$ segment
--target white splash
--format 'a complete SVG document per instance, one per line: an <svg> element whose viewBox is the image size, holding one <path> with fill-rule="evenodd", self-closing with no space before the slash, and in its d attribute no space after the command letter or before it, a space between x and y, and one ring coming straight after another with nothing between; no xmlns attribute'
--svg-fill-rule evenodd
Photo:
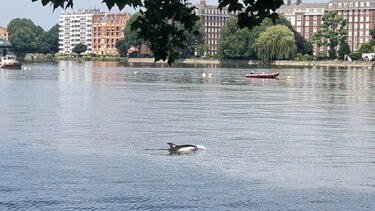
<svg viewBox="0 0 375 211"><path fill-rule="evenodd" d="M207 148L205 146L201 145L196 145L197 148L202 150L206 150Z"/></svg>

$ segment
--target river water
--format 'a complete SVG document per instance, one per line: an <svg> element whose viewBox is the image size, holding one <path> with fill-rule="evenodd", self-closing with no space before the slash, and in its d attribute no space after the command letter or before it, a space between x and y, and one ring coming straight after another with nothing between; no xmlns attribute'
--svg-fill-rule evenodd
<svg viewBox="0 0 375 211"><path fill-rule="evenodd" d="M291 210L375 210L375 71L370 69L307 68L303 69L252 69L263 72L280 71L279 80L247 79L243 77L250 69L232 68L156 68L125 67L114 63L69 62L24 65L32 70L8 71L0 69L0 210L68 210L73 209L102 210ZM206 148L190 155L169 156L167 142L202 145Z"/></svg>

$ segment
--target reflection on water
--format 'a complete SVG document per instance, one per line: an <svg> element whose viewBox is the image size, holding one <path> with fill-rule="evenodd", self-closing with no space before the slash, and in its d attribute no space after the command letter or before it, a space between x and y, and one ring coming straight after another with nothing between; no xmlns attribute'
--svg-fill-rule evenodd
<svg viewBox="0 0 375 211"><path fill-rule="evenodd" d="M373 210L375 197L375 148L374 71L370 69L343 69L333 68L277 69L280 75L278 80L247 79L243 76L251 70L242 68L142 67L128 67L108 62L60 62L48 64L29 64L31 71L0 70L0 179L0 209L44 209L179 210L245 210L304 209ZM167 143L203 145L208 149L186 156L168 156ZM272 72L276 69L257 69L253 71Z"/></svg>

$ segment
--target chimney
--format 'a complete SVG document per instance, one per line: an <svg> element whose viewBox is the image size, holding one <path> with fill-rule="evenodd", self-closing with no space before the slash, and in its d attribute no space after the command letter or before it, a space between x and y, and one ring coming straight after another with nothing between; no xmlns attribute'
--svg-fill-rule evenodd
<svg viewBox="0 0 375 211"><path fill-rule="evenodd" d="M302 0L296 0L296 5L300 5L302 2Z"/></svg>
<svg viewBox="0 0 375 211"><path fill-rule="evenodd" d="M290 6L291 4L291 0L287 0L287 6Z"/></svg>
<svg viewBox="0 0 375 211"><path fill-rule="evenodd" d="M200 5L204 6L205 8L206 6L206 0L200 0Z"/></svg>

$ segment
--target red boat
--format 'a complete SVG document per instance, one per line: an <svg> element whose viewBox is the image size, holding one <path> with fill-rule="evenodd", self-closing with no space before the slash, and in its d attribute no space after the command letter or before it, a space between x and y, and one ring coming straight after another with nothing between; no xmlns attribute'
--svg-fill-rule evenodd
<svg viewBox="0 0 375 211"><path fill-rule="evenodd" d="M248 74L247 73L245 77L250 78L276 78L279 74L279 72L269 73L256 73L252 72Z"/></svg>

